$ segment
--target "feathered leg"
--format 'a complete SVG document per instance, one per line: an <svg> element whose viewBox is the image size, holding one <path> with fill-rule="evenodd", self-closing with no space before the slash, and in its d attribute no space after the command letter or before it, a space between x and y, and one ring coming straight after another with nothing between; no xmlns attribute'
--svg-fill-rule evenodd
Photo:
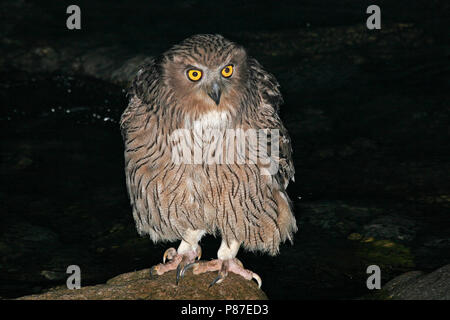
<svg viewBox="0 0 450 320"><path fill-rule="evenodd" d="M210 287L215 284L223 281L230 272L240 275L247 280L255 279L258 283L258 287L261 287L262 281L260 277L255 273L249 270L244 268L242 263L236 257L240 244L236 241L231 242L229 247L224 240L222 242L218 252L218 259L213 260L205 262L201 261L190 265L193 265L193 273L196 274L213 271L218 271L218 275L210 285Z"/></svg>
<svg viewBox="0 0 450 320"><path fill-rule="evenodd" d="M150 270L150 276L161 275L172 270L177 270L176 279L176 285L179 281L183 276L186 270L186 267L193 263L196 259L200 260L202 252L201 248L198 244L201 238L206 233L202 230L187 230L184 237L177 250L173 248L170 248L166 250L163 256L163 263L153 266Z"/></svg>

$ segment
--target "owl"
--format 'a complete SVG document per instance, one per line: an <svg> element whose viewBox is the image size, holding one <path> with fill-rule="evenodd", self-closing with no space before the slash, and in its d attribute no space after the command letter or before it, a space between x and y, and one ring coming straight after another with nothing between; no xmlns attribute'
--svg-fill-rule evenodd
<svg viewBox="0 0 450 320"><path fill-rule="evenodd" d="M279 107L283 101L277 80L249 55L243 47L218 35L203 34L191 36L143 66L137 73L129 89L129 103L121 117L120 123L124 146L126 185L138 234L148 236L154 241L181 241L177 249L169 248L165 252L161 263L152 267L150 272L153 277L176 269L176 284L180 281L189 268L196 274L218 271L212 285L222 282L231 271L249 280L255 279L260 287L263 280L255 273L245 268L236 256L240 248L276 255L282 242L293 239L293 235L298 229L286 189L288 184L294 177L291 142L287 131L279 117ZM220 236L222 240L215 260L201 261L200 239L206 234Z"/></svg>

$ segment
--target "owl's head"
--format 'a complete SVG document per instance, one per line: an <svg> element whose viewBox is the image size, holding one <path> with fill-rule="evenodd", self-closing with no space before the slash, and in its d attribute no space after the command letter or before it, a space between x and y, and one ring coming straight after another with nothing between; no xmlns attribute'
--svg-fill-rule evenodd
<svg viewBox="0 0 450 320"><path fill-rule="evenodd" d="M213 110L235 110L239 105L245 86L247 75L247 56L245 50L240 46L226 39L220 35L212 35L207 34L193 36L176 45L164 54L163 69L164 84L170 88L179 104L193 112L203 113Z"/></svg>

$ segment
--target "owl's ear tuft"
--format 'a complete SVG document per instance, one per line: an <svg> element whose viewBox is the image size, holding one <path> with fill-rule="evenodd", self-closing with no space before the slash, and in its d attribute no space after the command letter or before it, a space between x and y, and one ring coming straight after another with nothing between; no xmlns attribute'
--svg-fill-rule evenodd
<svg viewBox="0 0 450 320"><path fill-rule="evenodd" d="M236 46L234 56L236 60L241 61L245 61L247 58L247 53L243 46L237 45Z"/></svg>
<svg viewBox="0 0 450 320"><path fill-rule="evenodd" d="M152 90L156 88L155 84L160 77L160 58L152 58L140 67L128 90L127 96L130 98L136 96L143 101L147 103Z"/></svg>

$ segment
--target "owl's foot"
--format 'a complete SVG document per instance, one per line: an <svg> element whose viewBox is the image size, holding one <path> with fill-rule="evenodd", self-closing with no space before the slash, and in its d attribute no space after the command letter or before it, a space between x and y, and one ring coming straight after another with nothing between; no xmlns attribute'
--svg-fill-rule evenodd
<svg viewBox="0 0 450 320"><path fill-rule="evenodd" d="M210 287L214 285L223 281L227 276L229 271L239 275L243 277L247 280L255 279L258 284L259 289L262 284L261 278L255 273L250 270L244 268L242 262L236 258L224 260L217 259L205 262L202 261L192 264L189 268L192 266L194 274L199 274L212 271L218 271L218 275L210 285Z"/></svg>
<svg viewBox="0 0 450 320"><path fill-rule="evenodd" d="M177 250L174 248L170 248L166 250L163 256L163 263L153 266L150 270L150 276L153 277L157 275L161 275L169 271L177 269L176 284L178 284L179 280L183 277L185 272L196 259L200 259L202 254L201 247L197 245L197 249L195 250L188 251L182 254L178 254Z"/></svg>

